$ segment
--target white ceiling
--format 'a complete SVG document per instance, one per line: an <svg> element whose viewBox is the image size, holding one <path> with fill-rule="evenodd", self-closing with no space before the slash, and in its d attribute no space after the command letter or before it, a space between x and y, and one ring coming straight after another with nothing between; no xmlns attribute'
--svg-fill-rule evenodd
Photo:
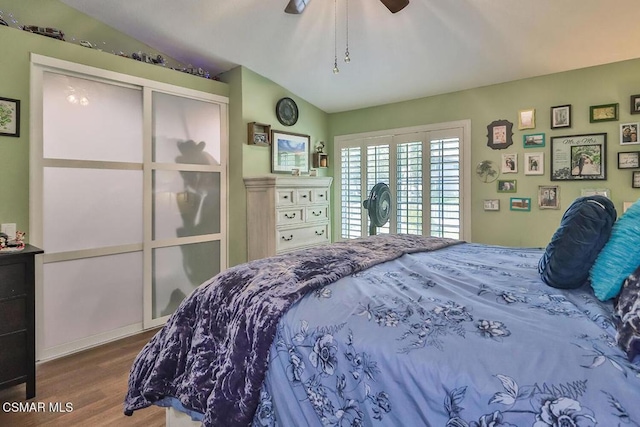
<svg viewBox="0 0 640 427"><path fill-rule="evenodd" d="M337 112L434 95L552 73L640 57L640 0L414 0L401 12L392 15L378 0L349 0L349 48L352 63L344 64L346 0L338 0L337 46L339 74L332 74L334 55L334 2L330 0L311 0L302 15L284 14L287 0L62 0L60 1L115 28L184 63L202 67L214 74L242 65L271 80L326 112Z"/></svg>

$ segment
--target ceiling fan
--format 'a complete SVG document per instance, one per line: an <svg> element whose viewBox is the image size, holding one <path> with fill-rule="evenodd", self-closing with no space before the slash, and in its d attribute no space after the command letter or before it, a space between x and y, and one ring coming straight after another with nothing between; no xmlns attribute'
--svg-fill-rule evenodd
<svg viewBox="0 0 640 427"><path fill-rule="evenodd" d="M301 14L307 5L311 0L290 0L285 9L285 12L291 14ZM403 9L409 4L409 0L380 0L392 13L396 13Z"/></svg>

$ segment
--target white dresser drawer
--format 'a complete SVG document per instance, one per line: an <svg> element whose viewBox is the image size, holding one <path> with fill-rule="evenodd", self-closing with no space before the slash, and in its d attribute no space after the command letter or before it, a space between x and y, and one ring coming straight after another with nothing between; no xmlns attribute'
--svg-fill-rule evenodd
<svg viewBox="0 0 640 427"><path fill-rule="evenodd" d="M296 201L297 199L297 204L307 204L311 203L311 199L312 191L311 189L300 189L296 190L296 192L297 196Z"/></svg>
<svg viewBox="0 0 640 427"><path fill-rule="evenodd" d="M329 218L329 209L328 205L316 205L312 206L306 207L305 214L305 218L308 223L320 221L327 221Z"/></svg>
<svg viewBox="0 0 640 427"><path fill-rule="evenodd" d="M281 209L277 210L277 216L276 223L278 226L285 225L289 225L300 224L304 222L304 208L292 208L290 209Z"/></svg>
<svg viewBox="0 0 640 427"><path fill-rule="evenodd" d="M295 204L294 197L295 191L292 189L277 189L276 194L277 198L276 205L279 206L289 206Z"/></svg>
<svg viewBox="0 0 640 427"><path fill-rule="evenodd" d="M320 224L315 226L309 226L301 228L295 228L280 230L277 231L277 252L292 250L299 247L311 246L329 242L328 229L328 224Z"/></svg>
<svg viewBox="0 0 640 427"><path fill-rule="evenodd" d="M317 188L312 190L312 201L313 203L317 203L328 202L329 190L326 188Z"/></svg>

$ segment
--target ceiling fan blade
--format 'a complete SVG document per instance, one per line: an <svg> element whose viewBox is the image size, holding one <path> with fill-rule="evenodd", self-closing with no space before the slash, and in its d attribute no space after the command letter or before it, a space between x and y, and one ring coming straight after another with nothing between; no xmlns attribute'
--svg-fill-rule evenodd
<svg viewBox="0 0 640 427"><path fill-rule="evenodd" d="M396 13L400 11L404 8L409 4L409 0L380 0L392 13Z"/></svg>
<svg viewBox="0 0 640 427"><path fill-rule="evenodd" d="M294 14L301 14L310 0L290 0L285 9L285 13Z"/></svg>

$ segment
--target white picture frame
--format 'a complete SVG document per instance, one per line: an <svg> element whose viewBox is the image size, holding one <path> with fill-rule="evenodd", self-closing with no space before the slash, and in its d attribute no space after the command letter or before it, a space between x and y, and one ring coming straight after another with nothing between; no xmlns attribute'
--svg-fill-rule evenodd
<svg viewBox="0 0 640 427"><path fill-rule="evenodd" d="M528 152L524 154L524 175L544 175L544 152L534 152L530 153Z"/></svg>
<svg viewBox="0 0 640 427"><path fill-rule="evenodd" d="M501 173L505 174L514 173L518 173L518 153L507 153L501 155L502 159L501 166Z"/></svg>
<svg viewBox="0 0 640 427"><path fill-rule="evenodd" d="M484 202L484 210L487 211L499 211L500 209L500 200L498 199L485 199Z"/></svg>
<svg viewBox="0 0 640 427"><path fill-rule="evenodd" d="M585 188L581 190L581 196L588 196L599 195L604 196L610 199L611 197L610 189L606 188Z"/></svg>

